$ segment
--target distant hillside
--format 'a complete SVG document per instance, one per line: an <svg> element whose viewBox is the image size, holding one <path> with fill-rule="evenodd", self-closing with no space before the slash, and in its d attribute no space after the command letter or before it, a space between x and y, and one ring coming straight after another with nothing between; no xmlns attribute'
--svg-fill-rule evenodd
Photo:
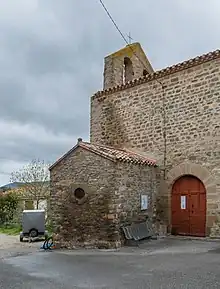
<svg viewBox="0 0 220 289"><path fill-rule="evenodd" d="M9 189L13 189L21 187L27 185L26 183L20 182L15 182L11 183L4 185L0 187L0 191L4 191ZM40 185L40 182L36 182L35 184L39 183ZM45 182L45 185L48 183L50 182Z"/></svg>
<svg viewBox="0 0 220 289"><path fill-rule="evenodd" d="M17 188L22 186L23 185L25 184L21 182L14 182L12 183L11 183L4 185L0 187L0 190L4 190Z"/></svg>

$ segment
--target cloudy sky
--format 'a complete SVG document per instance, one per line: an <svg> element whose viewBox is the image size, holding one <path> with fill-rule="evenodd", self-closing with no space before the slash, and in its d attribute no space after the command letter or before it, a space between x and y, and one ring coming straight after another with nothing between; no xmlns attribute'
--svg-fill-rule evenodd
<svg viewBox="0 0 220 289"><path fill-rule="evenodd" d="M119 49L124 46L124 42L106 15L98 0L0 0L0 132L1 136L0 149L0 186L9 181L11 172L18 169L34 158L39 158L48 162L52 162L74 145L78 137L89 140L89 108L90 96L102 87L103 61L104 56ZM130 31L134 40L141 43L154 68L158 69L219 48L220 44L220 0L214 0L117 0L103 0L106 4L122 31L127 35Z"/></svg>

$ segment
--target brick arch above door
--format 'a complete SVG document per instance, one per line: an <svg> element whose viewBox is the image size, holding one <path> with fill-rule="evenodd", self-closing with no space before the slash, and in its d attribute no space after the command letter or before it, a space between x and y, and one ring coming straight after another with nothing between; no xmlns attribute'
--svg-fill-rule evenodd
<svg viewBox="0 0 220 289"><path fill-rule="evenodd" d="M216 194L216 183L215 179L207 169L201 165L188 162L184 162L174 167L168 172L167 177L167 184L170 189L171 189L176 180L182 176L187 175L191 175L196 177L201 180L205 187L207 196Z"/></svg>

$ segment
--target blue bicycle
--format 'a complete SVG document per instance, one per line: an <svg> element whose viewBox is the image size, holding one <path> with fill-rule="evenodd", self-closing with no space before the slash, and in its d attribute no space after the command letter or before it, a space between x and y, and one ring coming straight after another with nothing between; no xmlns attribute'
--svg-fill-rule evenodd
<svg viewBox="0 0 220 289"><path fill-rule="evenodd" d="M48 250L56 249L55 248L55 244L54 244L52 236L50 237L49 237L46 239L41 247L41 249Z"/></svg>

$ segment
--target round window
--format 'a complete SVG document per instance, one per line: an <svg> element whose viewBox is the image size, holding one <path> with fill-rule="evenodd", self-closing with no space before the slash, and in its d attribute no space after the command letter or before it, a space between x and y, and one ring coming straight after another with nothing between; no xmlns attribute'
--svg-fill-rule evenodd
<svg viewBox="0 0 220 289"><path fill-rule="evenodd" d="M75 198L79 199L79 200L84 198L85 196L85 191L81 188L77 188L74 192L74 194Z"/></svg>

